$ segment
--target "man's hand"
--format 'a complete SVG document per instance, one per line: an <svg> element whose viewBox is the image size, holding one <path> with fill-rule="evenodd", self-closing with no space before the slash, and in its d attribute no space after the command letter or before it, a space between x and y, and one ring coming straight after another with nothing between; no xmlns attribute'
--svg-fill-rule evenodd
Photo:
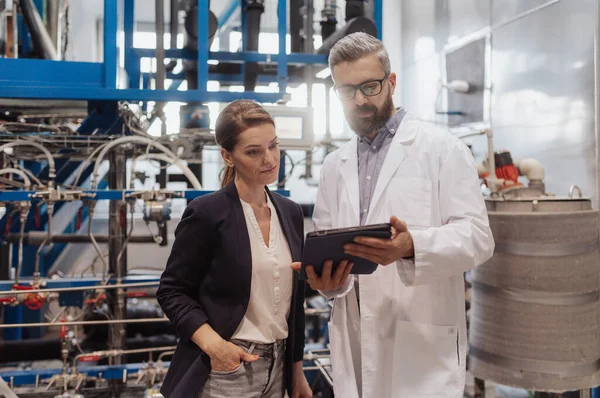
<svg viewBox="0 0 600 398"><path fill-rule="evenodd" d="M332 277L331 274L333 262L329 260L324 263L323 271L321 277L317 276L312 265L307 265L306 268L307 281L310 287L314 290L329 291L338 289L343 286L351 271L353 264L346 260L341 261ZM291 266L295 271L299 271L301 267L301 262L294 262Z"/></svg>
<svg viewBox="0 0 600 398"><path fill-rule="evenodd" d="M366 259L381 265L388 265L398 260L414 256L414 248L412 236L408 231L406 223L394 216L389 220L392 227L392 234L391 239L384 239L368 237L358 237L354 239L355 243L346 244L344 247L346 254Z"/></svg>

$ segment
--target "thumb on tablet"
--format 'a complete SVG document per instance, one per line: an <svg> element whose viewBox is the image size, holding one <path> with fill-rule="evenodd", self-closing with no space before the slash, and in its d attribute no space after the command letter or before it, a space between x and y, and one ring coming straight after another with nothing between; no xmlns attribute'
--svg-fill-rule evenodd
<svg viewBox="0 0 600 398"><path fill-rule="evenodd" d="M301 262L294 262L291 264L291 268L295 271L297 271L297 272L301 270Z"/></svg>

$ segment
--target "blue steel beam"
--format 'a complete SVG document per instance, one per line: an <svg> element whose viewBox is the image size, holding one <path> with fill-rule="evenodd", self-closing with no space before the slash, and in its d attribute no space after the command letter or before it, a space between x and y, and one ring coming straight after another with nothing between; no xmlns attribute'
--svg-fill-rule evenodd
<svg viewBox="0 0 600 398"><path fill-rule="evenodd" d="M122 379L125 369L127 374L136 373L148 364L135 363L137 364L116 365L98 366L78 366L78 372L86 374L91 377L98 377L101 373L103 379L111 380L114 379ZM53 369L34 369L23 371L0 372L0 377L7 381L12 380L15 386L32 385L36 384L36 379L43 380L48 379L57 374L61 374L62 370L58 368ZM163 366L167 369L170 364L170 362L163 362Z"/></svg>
<svg viewBox="0 0 600 398"><path fill-rule="evenodd" d="M104 0L104 33L103 31L104 41L103 52L104 56L103 60L104 70L104 86L108 88L116 88L117 76L117 26L118 22L117 15L118 10L117 4L117 0Z"/></svg>
<svg viewBox="0 0 600 398"><path fill-rule="evenodd" d="M104 191L96 190L83 190L84 193L90 195L94 195L93 199L89 198L88 200L123 200L132 193L140 192L142 191L128 190L102 190ZM35 193L35 191L0 191L0 202L4 202L25 201L30 200L31 195ZM186 190L182 191L175 191L180 197L189 200L215 192L212 190ZM277 190L275 192L284 196L289 196L289 191L285 190Z"/></svg>
<svg viewBox="0 0 600 398"><path fill-rule="evenodd" d="M383 0L375 0L374 3L374 22L376 26L377 30L377 37L380 41L382 39L383 17Z"/></svg>
<svg viewBox="0 0 600 398"><path fill-rule="evenodd" d="M198 4L197 43L198 48L197 55L197 68L198 90L199 92L203 93L207 91L208 74L209 40L207 25L209 27L209 0L198 0Z"/></svg>
<svg viewBox="0 0 600 398"><path fill-rule="evenodd" d="M119 89L87 88L78 89L74 88L66 90L59 87L20 87L0 85L0 98L45 99L99 100L110 101L126 100L131 101L150 101L167 102L171 101L190 102L230 102L239 99L248 99L264 103L276 103L284 96L279 93L233 92L218 91L214 92L202 92L198 90L179 91L159 90Z"/></svg>
<svg viewBox="0 0 600 398"><path fill-rule="evenodd" d="M279 54L266 54L249 51L232 52L218 51L216 52L209 52L209 60L244 63L249 62L277 63L280 59ZM294 53L288 54L282 57L289 64L321 64L326 65L328 61L327 55L317 54ZM197 55L196 53L187 49L173 49L175 50L166 49L166 58L189 59L195 59ZM155 54L154 50L148 49L135 48L131 50L137 57L144 58L154 58Z"/></svg>
<svg viewBox="0 0 600 398"><path fill-rule="evenodd" d="M134 46L133 42L135 27L135 17L134 13L135 5L135 0L124 0L124 26L125 44L124 42L125 50L124 52L125 56L125 69L127 72L129 80L129 88L139 88L140 82L140 65L139 60L132 54L131 50Z"/></svg>
<svg viewBox="0 0 600 398"><path fill-rule="evenodd" d="M278 32L279 42L278 67L277 71L279 93L285 94L288 82L288 60L286 48L287 18L287 0L278 0Z"/></svg>

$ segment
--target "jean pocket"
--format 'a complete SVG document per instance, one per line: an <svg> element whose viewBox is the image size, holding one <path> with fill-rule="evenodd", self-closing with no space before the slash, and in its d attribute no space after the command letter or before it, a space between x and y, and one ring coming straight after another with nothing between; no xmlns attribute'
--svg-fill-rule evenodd
<svg viewBox="0 0 600 398"><path fill-rule="evenodd" d="M221 371L211 370L211 375L218 375L222 376L233 375L241 372L243 368L244 363L243 362L239 362L241 363L235 368L231 370L227 371Z"/></svg>

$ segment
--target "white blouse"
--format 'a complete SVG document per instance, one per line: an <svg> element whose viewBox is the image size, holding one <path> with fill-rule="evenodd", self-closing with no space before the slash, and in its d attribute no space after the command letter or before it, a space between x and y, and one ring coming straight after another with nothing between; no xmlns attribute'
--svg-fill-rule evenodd
<svg viewBox="0 0 600 398"><path fill-rule="evenodd" d="M252 274L250 299L246 314L231 339L247 341L264 344L269 344L288 337L288 328L287 319L290 312L293 285L293 271L290 266L292 262L290 250L285 236L281 228L276 210L267 194L267 203L271 213L269 239L269 246L265 244L259 225L251 205L240 199L244 212L250 241L252 257Z"/></svg>

